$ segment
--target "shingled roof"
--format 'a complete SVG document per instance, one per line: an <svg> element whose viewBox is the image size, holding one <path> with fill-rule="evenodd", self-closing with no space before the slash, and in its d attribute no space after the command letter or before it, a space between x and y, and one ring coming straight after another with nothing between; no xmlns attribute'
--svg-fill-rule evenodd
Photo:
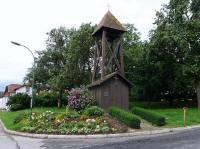
<svg viewBox="0 0 200 149"><path fill-rule="evenodd" d="M4 92L4 96L10 96L11 93L15 93L15 91L23 86L24 85L18 84L11 84L7 86L6 87Z"/></svg>
<svg viewBox="0 0 200 149"><path fill-rule="evenodd" d="M114 16L109 10L104 16L98 25L95 29L93 33L92 32L92 36L96 36L95 35L99 33L97 32L101 32L102 28L107 28L116 30L122 33L125 32L126 32L126 30L123 26Z"/></svg>
<svg viewBox="0 0 200 149"><path fill-rule="evenodd" d="M106 76L104 76L104 78L93 82L92 84L88 85L88 88L92 88L93 87L98 86L107 81L116 76L117 76L123 80L128 86L132 86L133 84L131 82L118 72L113 72L115 73L112 73Z"/></svg>

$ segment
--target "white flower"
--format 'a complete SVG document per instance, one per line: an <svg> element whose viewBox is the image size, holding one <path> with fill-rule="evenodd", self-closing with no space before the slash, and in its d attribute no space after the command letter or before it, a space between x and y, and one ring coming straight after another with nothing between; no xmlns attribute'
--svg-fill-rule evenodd
<svg viewBox="0 0 200 149"><path fill-rule="evenodd" d="M87 119L86 121L87 123L91 121L91 119Z"/></svg>
<svg viewBox="0 0 200 149"><path fill-rule="evenodd" d="M86 121L87 123L91 122L95 122L97 120L93 119L87 119Z"/></svg>

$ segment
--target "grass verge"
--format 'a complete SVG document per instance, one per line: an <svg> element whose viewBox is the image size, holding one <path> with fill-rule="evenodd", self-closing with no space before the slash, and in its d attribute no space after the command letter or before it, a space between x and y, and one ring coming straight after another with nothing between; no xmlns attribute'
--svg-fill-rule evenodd
<svg viewBox="0 0 200 149"><path fill-rule="evenodd" d="M17 116L21 113L30 113L30 109L25 109L27 110L23 110L11 112L0 112L0 118L3 122L6 128L10 130L17 130L22 127L20 124L15 124L14 126L13 122L16 116ZM65 112L66 109L65 108L49 107L45 108L47 107L44 108L42 107L40 108L33 108L33 110L31 111L36 112L43 112L47 111L58 112Z"/></svg>
<svg viewBox="0 0 200 149"><path fill-rule="evenodd" d="M178 107L174 107L170 108L171 107L167 106L167 103L155 102L152 103L151 108L148 108L147 103L145 102L133 102L135 103L131 103L131 107L135 107L136 106L141 107L146 109L150 109L152 111L156 113L158 113L166 118L166 123L165 127L182 127L184 126L183 113L183 107L182 107L179 105ZM195 125L200 124L200 110L194 107L189 107L187 114L186 122L187 126ZM186 104L185 106L187 106Z"/></svg>

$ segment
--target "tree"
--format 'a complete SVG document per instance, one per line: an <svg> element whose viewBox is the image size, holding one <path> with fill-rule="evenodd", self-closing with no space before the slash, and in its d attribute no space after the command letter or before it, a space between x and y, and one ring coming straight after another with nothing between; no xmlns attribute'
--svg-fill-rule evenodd
<svg viewBox="0 0 200 149"><path fill-rule="evenodd" d="M185 67L185 71L188 76L194 80L196 87L197 97L198 105L198 109L200 109L200 1L198 0L192 0L191 2L190 0L189 11L189 20L187 23L187 37L189 46L188 50L186 54L187 55Z"/></svg>
<svg viewBox="0 0 200 149"><path fill-rule="evenodd" d="M70 65L68 65L70 72L69 72L71 75L73 79L72 81L73 87L83 85L90 83L91 79L91 74L92 62L91 60L93 56L93 52L92 47L94 47L94 40L92 36L92 33L94 29L94 26L93 26L89 23L85 24L82 24L73 36L70 42L70 50L68 54L68 58L70 63L67 63Z"/></svg>
<svg viewBox="0 0 200 149"><path fill-rule="evenodd" d="M127 31L124 36L124 40L125 58L125 68L126 76L133 84L132 98L139 99L149 99L150 102L150 100L157 92L156 87L158 83L155 73L156 73L156 68L154 64L152 64L149 56L149 52L148 43L146 42L141 42L140 35L140 34L134 26L133 24L124 24L127 29Z"/></svg>
<svg viewBox="0 0 200 149"><path fill-rule="evenodd" d="M68 29L61 27L57 29L52 29L48 34L47 32L48 38L46 43L47 45L46 50L38 52L38 58L36 61L35 77L36 83L40 85L43 90L47 86L53 90L59 92L58 107L62 106L61 105L61 100L65 89L69 89L73 87L78 86L82 84L87 84L89 81L89 75L91 68L90 57L91 59L91 48L93 45L93 40L91 36L94 27L89 24L84 24L78 29L73 29L75 28ZM29 73L26 76L25 80L32 80L32 74L31 76L33 70L30 69Z"/></svg>
<svg viewBox="0 0 200 149"><path fill-rule="evenodd" d="M186 67L187 68L191 67L189 60L196 65L199 63L194 59L190 55L198 57L199 53L194 54L196 53L192 50L197 40L194 30L196 28L197 33L198 32L196 27L192 25L194 21L192 19L194 15L191 8L193 1L185 0L171 0L168 5L164 5L162 9L156 14L157 18L155 22L157 28L151 32L150 44L151 52L150 52L154 59L156 63L159 63L160 79L162 94L164 95L172 101L172 99L177 97L180 95L186 95L189 90L191 90L191 86L193 85L194 74L193 72L193 77L186 78L185 72L191 72L192 68L186 71Z"/></svg>

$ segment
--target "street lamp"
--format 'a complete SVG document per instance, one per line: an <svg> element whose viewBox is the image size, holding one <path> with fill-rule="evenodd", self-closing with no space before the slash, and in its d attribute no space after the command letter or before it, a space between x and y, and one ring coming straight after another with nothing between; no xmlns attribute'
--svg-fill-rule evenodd
<svg viewBox="0 0 200 149"><path fill-rule="evenodd" d="M34 90L35 74L34 70L35 72L35 57L32 51L26 46L16 42L12 41L11 42L12 44L23 47L28 50L31 54L33 58L33 72L32 87L32 96L30 106L31 110L30 119L32 118L32 110L34 98L35 98L34 93L35 93Z"/></svg>

